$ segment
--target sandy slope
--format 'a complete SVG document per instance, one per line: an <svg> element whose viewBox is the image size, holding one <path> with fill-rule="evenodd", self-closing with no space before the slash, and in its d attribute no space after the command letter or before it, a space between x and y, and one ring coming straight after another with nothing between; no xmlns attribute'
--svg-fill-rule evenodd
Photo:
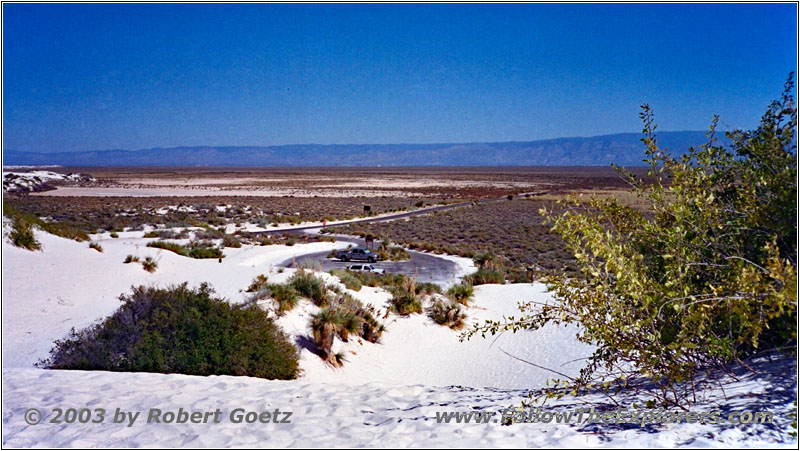
<svg viewBox="0 0 800 451"><path fill-rule="evenodd" d="M552 374L509 357L501 350L572 375L592 349L576 341L574 328L547 328L534 332L503 335L495 341L476 339L460 343L458 333L437 325L423 315L385 317L387 328L379 344L337 341L333 349L344 352L348 361L343 368L333 369L300 345L303 375L296 381L272 381L241 377L204 377L135 373L55 371L32 368L33 363L46 356L54 340L64 337L71 327L82 328L117 309L117 296L137 283L165 285L187 281L194 285L206 280L232 303L244 300L244 289L256 274L268 274L270 281L282 282L292 275L292 270L279 271L269 266L302 253L347 246L343 242L227 249L224 261L190 259L165 251L145 247L141 232L122 233L120 239L102 238L103 254L79 243L36 232L44 251L32 252L12 247L3 239L2 321L3 325L3 446L207 447L456 446L466 447L496 446L784 446L794 444L785 432L785 416L791 406L784 396L775 407L781 409L782 426L669 425L649 428L600 428L596 426L527 424L506 427L496 424L474 425L436 424L436 411L496 410L520 404L529 390L541 387ZM148 408L206 410L222 409L220 424L144 424L144 417L131 427L106 421L102 424L29 425L23 420L26 409L41 408L49 420L55 407L139 411L146 415ZM516 301L550 299L541 284L476 286L474 303L467 311L470 322L516 314ZM774 381L742 379L726 393L744 407L775 395ZM292 424L231 424L228 415L237 406L254 411L293 410ZM306 301L277 322L302 345L310 315L318 308ZM366 287L350 293L384 313L389 294L379 289ZM156 274L146 273L140 265L121 263L126 255L153 256L160 261ZM594 395L580 401L580 405L601 404L606 398ZM470 261L454 258L466 272ZM791 388L797 379L779 379ZM333 276L322 274L331 283L337 283ZM786 371L785 364L773 372Z"/></svg>

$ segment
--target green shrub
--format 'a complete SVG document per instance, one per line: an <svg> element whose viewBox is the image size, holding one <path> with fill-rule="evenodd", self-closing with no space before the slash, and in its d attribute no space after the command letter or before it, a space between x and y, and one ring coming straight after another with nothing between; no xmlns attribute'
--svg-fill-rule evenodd
<svg viewBox="0 0 800 451"><path fill-rule="evenodd" d="M505 276L503 272L493 269L486 269L482 268L474 273L465 277L465 280L472 285L493 284L505 284Z"/></svg>
<svg viewBox="0 0 800 451"><path fill-rule="evenodd" d="M170 251L182 256L198 259L223 258L224 256L222 250L212 245L201 242L192 242L188 247L175 242L165 241L160 240L147 243L147 247L158 248Z"/></svg>
<svg viewBox="0 0 800 451"><path fill-rule="evenodd" d="M222 241L222 246L232 248L241 248L242 244L240 240L235 236L230 234L225 234Z"/></svg>
<svg viewBox="0 0 800 451"><path fill-rule="evenodd" d="M322 306L327 305L327 295L325 282L311 273L306 272L302 269L299 269L288 281L289 285L293 287L298 293L312 300L315 305Z"/></svg>
<svg viewBox="0 0 800 451"><path fill-rule="evenodd" d="M292 310L297 305L298 297L298 293L291 286L280 284L269 284L265 287L269 289L271 297L276 300L278 307L278 312L281 314Z"/></svg>
<svg viewBox="0 0 800 451"><path fill-rule="evenodd" d="M89 245L90 248L97 250L97 251L102 253L103 251L103 249L101 245L95 242L90 242Z"/></svg>
<svg viewBox="0 0 800 451"><path fill-rule="evenodd" d="M733 374L729 367L757 354L768 355L777 349L796 354L797 338L797 113L791 75L781 100L771 103L757 130L728 132L729 147L721 147L714 140L677 158L657 145L653 113L646 104L642 108L645 153L650 167L646 179L620 171L647 206L638 210L622 204L617 199L594 197L587 205L574 197L563 213L545 212L554 228L574 254L584 278L554 276L547 280L558 302L551 305L521 305L523 316L505 323L490 323L474 331L495 333L506 330L536 329L548 324L578 324L582 329L579 340L597 347L577 379L559 384L566 389L549 395L582 392L604 385L608 390L642 389L652 397L647 404L683 407L701 397L696 379L706 373ZM716 118L709 136L715 136Z"/></svg>
<svg viewBox="0 0 800 451"><path fill-rule="evenodd" d="M401 315L406 315L423 312L422 305L418 297L411 292L400 289L395 291L390 302L392 310Z"/></svg>
<svg viewBox="0 0 800 451"><path fill-rule="evenodd" d="M48 360L40 363L48 368L61 369L174 373L196 375L228 375L260 377L270 379L294 379L298 373L298 352L284 334L262 310L255 306L232 306L223 300L212 296L212 291L205 283L197 289L189 289L185 283L179 286L163 289L142 287L134 288L132 294L121 296L122 305L117 312L100 323L79 332L73 331L67 338L57 341Z"/></svg>
<svg viewBox="0 0 800 451"><path fill-rule="evenodd" d="M424 282L416 284L415 293L420 295L441 294L442 290L440 286L434 283L430 282Z"/></svg>
<svg viewBox="0 0 800 451"><path fill-rule="evenodd" d="M138 256L130 255L131 254L127 255L123 263L126 263L139 262L139 258Z"/></svg>
<svg viewBox="0 0 800 451"><path fill-rule="evenodd" d="M455 301L460 303L466 306L474 291L472 286L468 283L462 283L454 285L449 289L447 295Z"/></svg>
<svg viewBox="0 0 800 451"><path fill-rule="evenodd" d="M344 270L331 270L329 273L339 278L342 283L346 288L354 291L358 291L362 288L362 284L360 279L353 274L352 272Z"/></svg>
<svg viewBox="0 0 800 451"><path fill-rule="evenodd" d="M112 231L110 234L110 237L113 238L119 238L119 236L117 232Z"/></svg>

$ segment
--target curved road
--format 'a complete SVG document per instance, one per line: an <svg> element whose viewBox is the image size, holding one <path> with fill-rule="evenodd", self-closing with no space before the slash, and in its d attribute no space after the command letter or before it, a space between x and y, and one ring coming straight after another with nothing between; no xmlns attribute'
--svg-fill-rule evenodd
<svg viewBox="0 0 800 451"><path fill-rule="evenodd" d="M408 251L411 259L403 261L380 261L373 264L376 268L384 269L388 273L415 276L418 282L433 282L446 289L457 281L459 273L459 266L454 262L436 255L412 251ZM353 264L359 264L363 262L342 262L337 259L327 258L329 251L322 251L298 256L292 259L288 259L277 265L279 267L293 268L293 264L302 265L307 267L319 265L324 272L333 269L344 269ZM337 235L337 239L342 242L352 242L361 247L365 245L363 239L354 237Z"/></svg>

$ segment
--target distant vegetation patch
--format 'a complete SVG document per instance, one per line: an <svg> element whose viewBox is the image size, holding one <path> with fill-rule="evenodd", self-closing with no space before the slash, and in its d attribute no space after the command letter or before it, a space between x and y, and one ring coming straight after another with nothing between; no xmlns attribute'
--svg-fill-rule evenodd
<svg viewBox="0 0 800 451"><path fill-rule="evenodd" d="M191 242L187 247L178 243L169 241L154 241L148 243L146 247L158 248L170 251L178 254L184 256L197 259L220 258L224 257L223 251L216 247L212 243L204 242Z"/></svg>

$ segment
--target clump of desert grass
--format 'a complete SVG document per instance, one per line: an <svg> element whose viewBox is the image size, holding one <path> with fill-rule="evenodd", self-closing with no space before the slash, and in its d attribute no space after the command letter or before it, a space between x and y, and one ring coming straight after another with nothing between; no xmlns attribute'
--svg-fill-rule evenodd
<svg viewBox="0 0 800 451"><path fill-rule="evenodd" d="M360 291L362 287L361 280L351 272L346 270L332 269L329 273L339 278L342 284L348 289L355 291Z"/></svg>
<svg viewBox="0 0 800 451"><path fill-rule="evenodd" d="M204 259L225 258L221 249L215 247L213 243L205 241L193 241L186 246L175 242L159 240L147 243L147 247L158 248L170 251L182 256L198 259Z"/></svg>
<svg viewBox="0 0 800 451"><path fill-rule="evenodd" d="M329 306L312 315L309 325L314 343L317 345L319 356L329 364L338 367L343 364L343 358L332 351L334 339L338 337L342 342L348 342L351 338L356 337L376 344L386 328L373 317L374 307L366 306L346 293L333 299Z"/></svg>
<svg viewBox="0 0 800 451"><path fill-rule="evenodd" d="M94 249L102 254L103 250L102 246L98 243L94 242L90 242L88 246L93 249Z"/></svg>
<svg viewBox="0 0 800 451"><path fill-rule="evenodd" d="M127 264L130 263L139 262L139 258L140 257L129 254L129 256L128 254L123 262L123 263Z"/></svg>
<svg viewBox="0 0 800 451"><path fill-rule="evenodd" d="M143 269L148 272L152 273L156 271L158 265L157 262L152 257L148 256L145 260L141 262Z"/></svg>
<svg viewBox="0 0 800 451"><path fill-rule="evenodd" d="M469 299L471 299L474 293L473 287L468 283L464 282L464 283L454 285L448 290L447 294L450 298L459 303L464 305L468 304Z"/></svg>
<svg viewBox="0 0 800 451"><path fill-rule="evenodd" d="M449 302L439 299L434 301L427 311L429 317L437 324L449 327L450 328L456 330L463 328L466 316L461 305L454 302Z"/></svg>
<svg viewBox="0 0 800 451"><path fill-rule="evenodd" d="M328 295L325 281L310 272L306 272L302 267L289 279L288 284L301 295L310 299L316 305L320 307L325 307L328 303Z"/></svg>

